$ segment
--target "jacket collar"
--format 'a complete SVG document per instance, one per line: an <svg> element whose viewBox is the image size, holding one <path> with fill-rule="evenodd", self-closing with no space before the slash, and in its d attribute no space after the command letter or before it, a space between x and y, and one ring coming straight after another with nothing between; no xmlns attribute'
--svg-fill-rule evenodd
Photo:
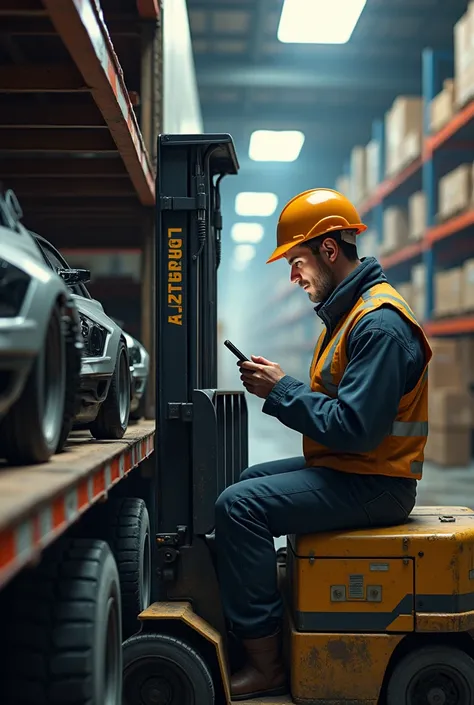
<svg viewBox="0 0 474 705"><path fill-rule="evenodd" d="M353 308L357 301L363 293L375 285L387 281L386 277L379 262L373 257L361 258L361 264L347 277L339 284L326 301L318 304L315 308L317 314L325 324L328 332L332 332L336 327L341 319Z"/></svg>

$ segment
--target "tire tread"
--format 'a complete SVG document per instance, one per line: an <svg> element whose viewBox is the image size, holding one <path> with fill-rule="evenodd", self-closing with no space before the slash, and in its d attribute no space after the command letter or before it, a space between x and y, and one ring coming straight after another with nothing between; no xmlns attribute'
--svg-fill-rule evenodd
<svg viewBox="0 0 474 705"><path fill-rule="evenodd" d="M11 675L7 704L22 705L92 705L92 636L95 619L94 599L100 582L102 567L110 553L105 541L87 540L60 540L61 547L40 564L36 570L34 587L31 580L21 580L15 587L15 598L12 613L12 646L15 653L9 664ZM24 605L30 605L31 609L24 613ZM78 559L78 552L83 556L83 563ZM37 585L44 589L37 590Z"/></svg>

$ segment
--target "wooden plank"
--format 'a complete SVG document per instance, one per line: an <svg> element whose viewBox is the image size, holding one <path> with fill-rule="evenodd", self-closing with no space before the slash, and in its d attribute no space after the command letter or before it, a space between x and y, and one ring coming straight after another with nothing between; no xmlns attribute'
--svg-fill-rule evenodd
<svg viewBox="0 0 474 705"><path fill-rule="evenodd" d="M0 18L9 17L32 17L43 16L47 13L39 0L0 0Z"/></svg>
<svg viewBox="0 0 474 705"><path fill-rule="evenodd" d="M57 32L45 10L40 13L26 13L19 17L6 11L3 15L0 8L0 16L2 20L2 32L13 37L57 37ZM135 39L139 40L140 36L140 20L135 16L123 14L117 15L107 15L107 28L112 38L122 38Z"/></svg>
<svg viewBox="0 0 474 705"><path fill-rule="evenodd" d="M91 93L108 126L142 204L152 207L155 203L155 174L139 128L120 66L101 12L96 3L90 0L42 0L49 13L51 20L87 85L91 87Z"/></svg>
<svg viewBox="0 0 474 705"><path fill-rule="evenodd" d="M0 159L0 178L40 177L44 176L66 178L88 178L92 176L96 178L111 177L129 178L121 159L98 157L92 159L71 158L67 157L61 158L50 158L46 157L37 159L18 158Z"/></svg>
<svg viewBox="0 0 474 705"><path fill-rule="evenodd" d="M80 72L74 66L60 65L28 65L16 66L0 65L0 93L23 93L72 92L89 91Z"/></svg>
<svg viewBox="0 0 474 705"><path fill-rule="evenodd" d="M100 129L96 130L92 129L85 130L66 128L56 131L45 130L40 128L19 130L9 129L0 130L0 151L7 152L37 152L98 153L117 152L117 147L109 131Z"/></svg>
<svg viewBox="0 0 474 705"><path fill-rule="evenodd" d="M128 179L111 177L105 178L95 178L92 169L90 178L53 178L45 176L40 180L35 177L25 177L20 179L10 178L8 184L21 200L23 196L43 197L47 199L57 199L67 197L81 198L85 197L93 199L105 196L123 198L137 198L133 186Z"/></svg>
<svg viewBox="0 0 474 705"><path fill-rule="evenodd" d="M15 100L15 96L9 96L7 104L0 106L0 129L11 128L19 129L38 128L50 129L63 128L98 128L107 129L107 126L100 112L94 104L69 105L37 104L30 103L26 105Z"/></svg>

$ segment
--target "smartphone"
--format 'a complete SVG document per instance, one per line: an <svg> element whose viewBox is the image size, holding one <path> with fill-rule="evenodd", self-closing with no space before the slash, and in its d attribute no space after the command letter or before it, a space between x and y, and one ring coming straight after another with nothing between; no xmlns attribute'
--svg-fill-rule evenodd
<svg viewBox="0 0 474 705"><path fill-rule="evenodd" d="M224 345L242 362L249 361L249 358L247 357L237 348L228 340L224 340Z"/></svg>

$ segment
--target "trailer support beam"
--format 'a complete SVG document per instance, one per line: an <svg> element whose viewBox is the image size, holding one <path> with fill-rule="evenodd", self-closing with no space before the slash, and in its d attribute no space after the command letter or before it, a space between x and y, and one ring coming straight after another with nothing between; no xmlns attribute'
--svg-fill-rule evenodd
<svg viewBox="0 0 474 705"><path fill-rule="evenodd" d="M43 0L52 21L83 77L85 82L90 88L92 95L104 118L128 171L141 203L150 206L155 203L155 189L153 172L150 160L141 135L125 84L122 71L115 54L102 18L95 4L90 0Z"/></svg>

